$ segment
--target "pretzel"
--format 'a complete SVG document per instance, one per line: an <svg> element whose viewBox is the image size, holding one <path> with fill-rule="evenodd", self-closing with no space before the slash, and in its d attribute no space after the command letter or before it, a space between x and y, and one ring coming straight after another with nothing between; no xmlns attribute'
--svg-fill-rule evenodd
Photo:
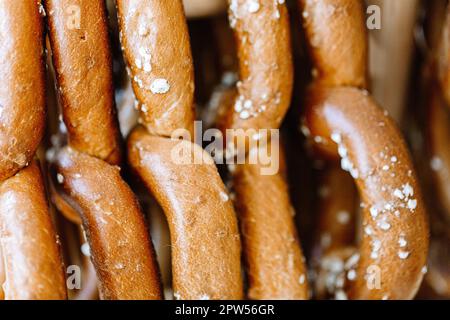
<svg viewBox="0 0 450 320"><path fill-rule="evenodd" d="M431 156L430 163L437 193L437 197L443 208L446 215L446 220L450 222L450 187L448 182L450 177L450 152L447 140L450 133L450 118L445 99L438 88L438 85L434 85L431 91L428 101L428 113L429 121L428 132L430 140Z"/></svg>
<svg viewBox="0 0 450 320"><path fill-rule="evenodd" d="M84 228L89 241L91 256L98 275L101 295L102 299L156 299L161 297L158 271L156 266L154 253L138 202L129 187L122 179L118 168L110 165L103 161L67 147L59 152L56 164L59 174L63 176L62 186L67 193L78 205Z"/></svg>
<svg viewBox="0 0 450 320"><path fill-rule="evenodd" d="M3 18L0 28L0 39L2 43L0 69L5 78L0 93L0 124L1 128L0 165L0 244L2 248L3 278L1 282L6 299L67 299L65 281L57 236L51 220L42 179L39 169L33 158L43 134L45 117L45 79L44 74L42 8L39 2L23 1L1 1L0 8ZM21 16L19 28L16 20Z"/></svg>
<svg viewBox="0 0 450 320"><path fill-rule="evenodd" d="M216 14L224 13L226 8L226 0L210 0L206 1L202 0L183 0L184 10L187 18L201 18L209 16L218 15Z"/></svg>
<svg viewBox="0 0 450 320"><path fill-rule="evenodd" d="M450 81L448 59L450 59L450 5L447 5L446 13L442 18L441 26L432 25L430 29L441 29L440 36L436 39L429 39L430 47L430 59L427 66L430 72L428 99L428 136L430 143L431 158L430 163L437 192L438 197L446 215L446 219L450 222L450 187L448 183L450 176L450 153L447 141L450 131L450 116L447 108L450 104Z"/></svg>
<svg viewBox="0 0 450 320"><path fill-rule="evenodd" d="M261 175L262 164L258 163L254 165L248 164L238 165L233 175L233 182L236 195L236 204L241 226L241 233L243 238L245 258L248 269L249 286L248 297L252 299L307 299L309 295L307 284L307 276L304 258L298 242L297 232L292 216L294 211L288 195L288 188L283 173L272 175ZM285 162L282 155L280 161Z"/></svg>
<svg viewBox="0 0 450 320"><path fill-rule="evenodd" d="M1 12L3 12L3 20L0 30L0 38L2 45L0 52L0 71L4 78L4 83L0 89L0 108L1 112L0 123L1 128L0 143L0 181L7 179L26 166L32 160L44 133L45 115L45 99L43 57L43 34L41 18L38 11L37 2L12 3L4 0L0 5ZM23 16L21 27L17 27L16 20L18 16L22 16L25 11L28 13Z"/></svg>
<svg viewBox="0 0 450 320"><path fill-rule="evenodd" d="M193 71L188 32L181 1L162 1L150 0L135 2L118 0L117 5L122 48L133 80L133 87L141 113L141 125L132 132L128 140L128 155L131 166L157 200L163 209L168 221L171 239L174 297L178 299L240 299L242 295L242 283L240 271L240 242L236 219L223 184L212 159L198 146L188 141L179 141L168 138L176 129L184 129L192 132L194 116L193 105ZM204 157L202 164L177 164L172 157L172 150L177 147L188 148L190 155Z"/></svg>
<svg viewBox="0 0 450 320"><path fill-rule="evenodd" d="M312 259L313 270L317 273L315 284L315 294L317 298L328 298L330 292L339 292L339 284L346 275L340 270L336 273L333 268L334 266L333 261L339 261L350 258L356 251L354 247L355 239L356 211L356 202L357 198L356 189L352 177L346 172L341 169L338 165L331 163L324 168L319 177L319 200L317 203L317 228L313 246Z"/></svg>
<svg viewBox="0 0 450 320"><path fill-rule="evenodd" d="M446 11L446 17L442 29L440 37L439 47L437 51L436 59L437 69L437 74L441 89L443 94L446 101L447 106L450 106L450 6L447 6Z"/></svg>
<svg viewBox="0 0 450 320"><path fill-rule="evenodd" d="M59 250L58 240L49 213L43 183L38 164L33 160L29 166L21 170L14 176L0 183L0 241L3 252L3 261L5 265L5 282L3 286L6 299L66 299L66 292L64 272Z"/></svg>
<svg viewBox="0 0 450 320"><path fill-rule="evenodd" d="M237 40L240 80L237 85L235 98L230 105L228 99L223 100L223 104L220 108L223 113L218 125L223 129L270 129L279 128L290 103L293 81L292 63L288 14L286 6L282 1L229 1L229 19ZM292 215L293 210L288 194L286 182L281 172L266 176L261 174L262 163L251 164L246 160L246 164L238 165L233 173L233 183L236 193L236 203L241 224L245 258L249 283L248 297L252 299L307 299L309 294L303 255L299 245ZM245 150L252 153L256 150Z"/></svg>
<svg viewBox="0 0 450 320"><path fill-rule="evenodd" d="M362 225L364 231L357 255L349 258L353 266L347 293L340 291L338 298L369 299L408 299L413 298L422 280L428 247L428 228L423 201L407 148L399 131L392 120L381 110L363 88L366 84L366 55L367 48L362 8L362 2L345 0L319 2L300 0L309 47L317 72L315 82L308 90L306 102L305 122L316 144L317 150L330 159L341 157L341 166L350 173L355 180L363 205ZM369 282L374 272L381 282L372 286ZM333 47L339 48L340 55Z"/></svg>
<svg viewBox="0 0 450 320"><path fill-rule="evenodd" d="M112 76L112 67L108 37L105 2L84 0L72 1L47 0L45 3L48 14L49 32L53 53L53 60L56 72L65 123L68 129L69 146L58 151L55 160L58 183L65 195L71 199L70 203L80 215L87 235L92 254L92 258L99 280L100 298L105 299L160 299L162 296L155 256L143 216L136 198L128 186L122 179L117 166L121 157L119 133L114 107ZM79 28L73 28L67 24L67 7L79 12L81 18Z"/></svg>
<svg viewBox="0 0 450 320"><path fill-rule="evenodd" d="M234 106L235 112L228 112L220 122L221 127L235 129L266 129L279 128L289 105L292 92L293 78L289 23L288 13L285 3L267 0L257 2L239 0L229 1L230 23L235 31L239 60L239 68L240 80L237 87L237 95Z"/></svg>
<svg viewBox="0 0 450 320"><path fill-rule="evenodd" d="M3 254L1 244L0 246L0 261L2 261L2 263L0 263L0 300L4 300L4 295L3 284L5 281L5 270L3 262Z"/></svg>

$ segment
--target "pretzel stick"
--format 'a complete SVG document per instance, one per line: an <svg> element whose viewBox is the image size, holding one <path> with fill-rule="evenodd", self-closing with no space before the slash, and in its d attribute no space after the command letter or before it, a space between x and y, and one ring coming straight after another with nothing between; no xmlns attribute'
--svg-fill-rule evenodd
<svg viewBox="0 0 450 320"><path fill-rule="evenodd" d="M14 176L0 184L0 241L3 251L3 257L6 279L4 286L6 299L66 299L65 281L57 237L50 217L41 175L37 163L33 161L30 165L22 170Z"/></svg>

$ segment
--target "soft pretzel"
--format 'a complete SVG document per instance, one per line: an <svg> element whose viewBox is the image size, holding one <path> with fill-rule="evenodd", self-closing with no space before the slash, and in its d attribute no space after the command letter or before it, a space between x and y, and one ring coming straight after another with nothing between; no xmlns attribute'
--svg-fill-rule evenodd
<svg viewBox="0 0 450 320"><path fill-rule="evenodd" d="M279 128L290 103L293 81L293 75L288 12L285 3L270 0L254 1L235 0L229 2L229 16L230 24L234 28L238 51L240 80L237 85L237 94L234 104L233 109L226 113L220 124L222 128L261 129Z"/></svg>
<svg viewBox="0 0 450 320"><path fill-rule="evenodd" d="M107 21L104 2L81 0L74 2L56 1L46 0L52 48L54 52L53 59L61 98L65 124L68 129L69 146L59 151L56 156L57 182L63 187L65 195L71 198L68 202L81 216L88 238L92 254L92 258L99 280L100 294L103 299L158 299L162 297L157 266L152 246L142 213L134 195L120 176L119 168L114 165L120 163L120 154L119 133L114 106L112 82L112 67L108 41ZM66 9L70 6L79 11L81 19L79 28L71 29L67 23ZM63 195L62 204L66 201Z"/></svg>
<svg viewBox="0 0 450 320"><path fill-rule="evenodd" d="M3 84L0 89L0 182L12 176L32 160L43 135L45 122L45 86L43 40L43 29L42 18L39 12L39 3L35 1L0 1L0 10L2 17L2 22L0 26L0 40L2 44L0 52L0 72L3 77ZM20 17L20 25L18 22L17 17Z"/></svg>
<svg viewBox="0 0 450 320"><path fill-rule="evenodd" d="M0 242L3 252L3 261L5 269L5 282L3 286L6 299L66 299L66 286L58 239L55 232L48 208L42 177L37 162L32 161L29 166L21 170L14 176L0 183Z"/></svg>
<svg viewBox="0 0 450 320"><path fill-rule="evenodd" d="M0 1L0 8L3 18L0 28L0 39L2 43L0 69L6 78L0 90L0 172L0 244L2 248L2 264L5 279L1 281L6 299L63 299L67 297L63 270L58 241L48 208L44 187L39 169L33 158L43 134L45 115L44 43L42 17L43 9L39 2L23 1ZM21 17L18 25L17 17Z"/></svg>
<svg viewBox="0 0 450 320"><path fill-rule="evenodd" d="M429 122L428 131L430 142L431 154L430 164L432 171L438 198L446 214L446 218L450 223L450 186L449 182L450 176L450 150L448 146L448 138L450 135L450 117L445 99L435 85L431 90L428 101Z"/></svg>
<svg viewBox="0 0 450 320"><path fill-rule="evenodd" d="M5 281L5 267L3 261L3 257L2 248L0 244L0 262L1 260L0 267L0 300L4 300L4 295L3 284Z"/></svg>
<svg viewBox="0 0 450 320"><path fill-rule="evenodd" d="M184 9L185 13L188 18L199 18L206 17L226 12L226 0L210 0L206 1L202 0L183 0Z"/></svg>
<svg viewBox="0 0 450 320"><path fill-rule="evenodd" d="M364 231L357 255L349 256L355 266L348 284L348 297L356 299L408 299L413 298L422 280L428 247L428 228L423 201L408 150L400 133L391 119L379 108L366 91L358 88L366 86L366 39L362 11L362 1L324 1L320 2L300 0L311 55L319 72L315 83L308 89L305 114L306 123L319 151L330 158L341 158L341 167L349 172L356 182L363 206L362 226ZM339 51L349 55L344 59L330 60L334 55L333 46L338 42ZM371 271L381 281L375 286L370 285ZM339 32L328 26L341 25ZM326 25L320 18L328 17ZM343 291L341 295L347 296Z"/></svg>
<svg viewBox="0 0 450 320"><path fill-rule="evenodd" d="M317 234L318 238L316 242L319 244L317 255L320 256L335 249L350 246L354 243L355 235L355 226L356 192L352 178L350 175L335 164L331 164L321 172L320 177L318 212L319 212L318 221Z"/></svg>
<svg viewBox="0 0 450 320"><path fill-rule="evenodd" d="M447 105L450 109L450 5L447 5L446 13L446 17L442 29L436 57L437 69L437 74L441 89Z"/></svg>
<svg viewBox="0 0 450 320"><path fill-rule="evenodd" d="M321 137L323 149L329 156L342 157L341 163L343 167L350 171L355 180L364 206L362 222L365 233L360 244L359 261L349 294L349 298L366 299L408 299L414 297L423 276L421 270L425 266L428 244L428 228L423 201L407 148L396 126L364 91L349 87L317 87L309 89L306 105L306 122L313 136ZM368 289L365 277L371 265L378 266L381 279L381 288L373 290Z"/></svg>
<svg viewBox="0 0 450 320"><path fill-rule="evenodd" d="M45 0L51 45L53 62L56 73L64 121L68 131L69 145L80 151L114 164L120 164L120 134L115 109L112 76L112 63L108 35L105 1L71 0ZM71 26L71 19L81 19L76 21Z"/></svg>
<svg viewBox="0 0 450 320"><path fill-rule="evenodd" d="M194 118L193 105L193 71L188 32L181 0L171 1L163 1L149 0L137 2L118 0L117 4L122 44L125 58L130 68L130 74L133 81L133 88L141 110L141 122L146 128L138 127L131 134L128 140L129 162L163 209L169 224L171 240L174 295L176 299L240 299L242 295L242 283L240 265L240 240L233 208L211 157L198 146L189 141L173 140L169 138L177 128L192 131ZM201 164L190 163L181 165L173 157L173 150L179 147L188 149L187 154L203 159ZM135 15L136 10L142 14Z"/></svg>
<svg viewBox="0 0 450 320"><path fill-rule="evenodd" d="M138 202L130 189L120 176L120 169L94 157L78 152L70 147L66 147L58 153L56 165L61 178L60 182L70 197L78 204L84 227L89 241L91 255L99 278L100 291L102 299L156 299L161 298L161 291L157 267L147 228L143 219Z"/></svg>
<svg viewBox="0 0 450 320"><path fill-rule="evenodd" d="M194 90L194 80L193 67L189 41L189 37L181 0L165 1L146 0L142 1L128 1L118 0L117 5L121 40L124 56L128 65L142 120L149 133L161 136L170 137L173 131L180 128L192 130L194 121L193 96Z"/></svg>
<svg viewBox="0 0 450 320"><path fill-rule="evenodd" d="M293 76L288 12L285 3L277 1L239 1L229 1L229 19L237 41L240 79L236 87L234 100L222 99L223 104L219 110L219 126L223 129L253 129L256 134L258 129L274 129L279 127L289 106L292 90ZM248 297L252 299L307 299L309 295L303 255L297 239L297 234L292 216L293 210L288 194L286 182L281 171L268 176L261 174L262 163L252 164L247 161L242 165L238 165L233 175L233 183L236 193L236 204L240 220L249 285ZM255 152L256 148L245 152Z"/></svg>
<svg viewBox="0 0 450 320"><path fill-rule="evenodd" d="M302 10L303 24L308 40L308 46L310 49L310 54L314 64L313 75L317 81L321 82L325 85L339 86L340 85L349 85L362 88L367 86L367 35L364 16L363 2L358 0L323 0L319 1L309 0L298 0ZM343 50L343 47L352 49L347 50Z"/></svg>
<svg viewBox="0 0 450 320"><path fill-rule="evenodd" d="M192 148L193 157L203 157L207 162L203 164L181 164L172 163L172 150L179 145L179 141L148 135L143 128L137 128L131 134L128 144L129 158L130 162L165 212L169 224L171 239L174 295L177 299L235 299L241 297L242 287L240 276L240 245L238 229L232 204L212 159L198 146L186 141L180 142L188 148Z"/></svg>
<svg viewBox="0 0 450 320"><path fill-rule="evenodd" d="M302 252L299 245L297 233L293 218L294 210L290 201L288 188L282 170L276 175L261 175L262 164L239 164L234 173L233 183L236 194L236 204L240 222L249 282L248 298L253 299L307 299L309 295L308 288L307 273ZM284 167L283 155L280 155L280 166Z"/></svg>

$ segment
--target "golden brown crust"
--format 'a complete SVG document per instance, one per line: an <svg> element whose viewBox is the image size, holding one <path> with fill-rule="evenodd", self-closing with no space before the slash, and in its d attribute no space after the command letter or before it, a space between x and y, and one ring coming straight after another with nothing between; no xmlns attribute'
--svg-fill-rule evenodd
<svg viewBox="0 0 450 320"><path fill-rule="evenodd" d="M320 174L320 178L318 210L317 243L319 246L316 258L320 259L320 256L336 249L353 245L355 238L356 212L356 205L357 195L355 186L351 176L336 165L332 164L326 168Z"/></svg>
<svg viewBox="0 0 450 320"><path fill-rule="evenodd" d="M151 136L142 128L137 128L131 134L128 142L129 162L163 209L168 220L171 239L174 295L176 299L241 299L243 294L240 261L240 241L237 223L233 207L211 157L197 145L190 142ZM176 148L182 148L195 159L203 159L202 164L196 164L191 161L185 164L179 164L173 156Z"/></svg>
<svg viewBox="0 0 450 320"><path fill-rule="evenodd" d="M5 263L6 280L4 287L6 299L67 299L66 286L58 239L53 225L49 211L42 179L38 164L33 161L30 165L0 184L0 241L3 252L3 263Z"/></svg>
<svg viewBox="0 0 450 320"><path fill-rule="evenodd" d="M133 81L133 89L138 100L141 113L142 122L150 133L156 135L170 137L174 130L182 128L192 130L194 119L193 99L194 87L193 63L190 48L188 31L185 19L181 0L166 1L152 0L133 1L123 0L118 0L117 5L121 40L124 56L129 68L130 76Z"/></svg>
<svg viewBox="0 0 450 320"><path fill-rule="evenodd" d="M448 144L448 140L450 136L450 117L449 110L446 106L445 98L442 97L439 89L435 86L432 90L428 101L429 115L428 133L430 141L431 155L430 164L437 194L437 196L446 214L446 220L450 223L450 149Z"/></svg>
<svg viewBox="0 0 450 320"><path fill-rule="evenodd" d="M31 161L44 133L45 109L45 83L44 66L43 27L39 4L37 1L0 1L0 10L2 17L2 21L0 25L0 73L3 79L0 89L0 182L11 176L24 167Z"/></svg>
<svg viewBox="0 0 450 320"><path fill-rule="evenodd" d="M103 299L158 299L162 297L156 260L145 222L136 198L128 186L122 179L120 175L120 169L101 160L66 147L59 152L57 158L57 166L59 181L69 196L78 204L83 223L89 242L93 263L96 268L100 284L100 294Z"/></svg>
<svg viewBox="0 0 450 320"><path fill-rule="evenodd" d="M226 12L226 0L210 0L206 1L202 0L183 0L183 4L185 13L188 18L199 18L206 17Z"/></svg>
<svg viewBox="0 0 450 320"><path fill-rule="evenodd" d="M104 160L112 164L119 164L121 159L120 142L120 134L115 110L112 73L112 66L105 1L77 0L45 0L53 60L55 68L64 119L68 131L69 145L80 151Z"/></svg>
<svg viewBox="0 0 450 320"><path fill-rule="evenodd" d="M288 12L285 4L270 0L258 1L259 5L251 5L249 1L239 0L229 2L230 24L234 29L238 49L240 81L237 86L237 95L234 104L220 121L220 127L225 128L237 128L270 129L279 127L290 104L293 81L293 70L291 52L291 44Z"/></svg>
<svg viewBox="0 0 450 320"><path fill-rule="evenodd" d="M309 0L298 0L302 11L303 23L306 33L310 54L314 64L313 76L325 85L332 86L348 85L363 88L367 87L367 70L368 54L367 33L365 24L364 7L363 0L323 0L319 1Z"/></svg>
<svg viewBox="0 0 450 320"><path fill-rule="evenodd" d="M244 257L246 261L249 286L247 295L251 299L309 299L309 294L307 280L307 272L302 252L299 243L296 229L293 218L295 212L290 202L287 184L281 172L273 175L261 175L261 164L245 164L237 166L232 183L235 185L237 210L239 215L244 252Z"/></svg>
<svg viewBox="0 0 450 320"><path fill-rule="evenodd" d="M437 76L440 82L441 89L444 96L448 105L450 109L450 4L447 7L446 17L442 29L436 57L437 65Z"/></svg>
<svg viewBox="0 0 450 320"><path fill-rule="evenodd" d="M5 269L2 250L1 245L0 246L0 300L4 300L5 296L4 294L3 285L4 284L6 275L5 274Z"/></svg>
<svg viewBox="0 0 450 320"><path fill-rule="evenodd" d="M311 88L308 94L306 116L307 124L313 136L320 136L325 151L337 158L337 145L342 158L341 165L349 171L355 179L363 205L363 214L362 221L364 232L359 251L360 257L356 272L356 278L350 285L349 297L357 299L408 299L413 298L423 277L422 269L425 265L428 248L428 224L421 193L408 150L395 124L383 112L367 94L357 89L348 87L330 88L316 86ZM368 284L363 276L371 272L379 273L381 282L379 289Z"/></svg>

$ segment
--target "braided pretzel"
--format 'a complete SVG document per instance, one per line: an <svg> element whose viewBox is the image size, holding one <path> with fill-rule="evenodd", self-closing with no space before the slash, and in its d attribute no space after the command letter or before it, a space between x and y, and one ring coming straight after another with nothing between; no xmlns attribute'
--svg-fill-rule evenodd
<svg viewBox="0 0 450 320"><path fill-rule="evenodd" d="M43 133L45 114L45 100L43 46L43 29L40 3L28 1L1 1L0 8L3 19L0 25L0 40L2 44L0 70L5 78L4 84L0 90L1 154L0 167L0 242L2 249L2 260L4 276L3 290L6 299L65 299L67 295L58 241L48 208L44 187L38 164L32 160ZM16 19L21 16L20 27Z"/></svg>
<svg viewBox="0 0 450 320"><path fill-rule="evenodd" d="M181 0L171 1L148 0L136 2L119 0L117 4L122 44L125 58L129 66L135 94L139 103L141 114L141 122L146 128L138 127L131 134L128 141L129 162L163 209L169 224L172 247L173 283L175 299L238 299L242 297L242 284L240 270L240 243L236 220L233 209L213 161L200 147L188 141L178 141L167 138L175 130L181 128L192 131L194 115L193 108L193 79L192 60L187 29ZM181 145L191 151L193 156L203 157L204 163L180 165L175 163L171 155L174 148Z"/></svg>
<svg viewBox="0 0 450 320"><path fill-rule="evenodd" d="M359 261L356 268L356 276L348 285L348 297L358 299L406 299L414 297L423 276L422 269L425 264L428 246L428 228L421 194L407 148L400 133L391 119L387 117L366 92L357 88L365 86L367 48L362 10L362 2L345 0L315 2L307 0L300 0L309 47L317 72L316 83L309 88L306 104L306 123L312 136L321 138L315 139L318 149L331 158L342 157L341 164L355 179L364 207L362 221L364 231L359 250ZM370 286L368 281L374 269L381 279L379 286ZM340 54L334 49L335 45L339 50Z"/></svg>
<svg viewBox="0 0 450 320"><path fill-rule="evenodd" d="M220 107L226 111L219 121L222 128L257 129L270 129L279 127L290 103L293 81L288 11L283 1L229 1L230 23L234 29L237 41L241 82L238 82L236 96L232 104ZM239 165L234 173L233 179L236 192L236 202L240 218L249 283L248 297L252 299L308 299L308 291L304 259L297 239L297 235L292 217L292 208L287 192L286 182L281 172L271 176L260 175L261 163Z"/></svg>
<svg viewBox="0 0 450 320"><path fill-rule="evenodd" d="M71 1L47 0L45 4L48 14L49 32L53 53L53 59L59 87L65 123L68 128L69 145L58 152L55 161L58 172L58 181L80 215L87 235L94 265L99 279L100 295L102 299L161 299L161 289L156 261L146 225L136 198L128 186L121 178L118 167L113 165L120 162L119 134L114 109L111 60L109 48L105 3L101 1L91 1L85 0ZM66 8L75 5L80 11L80 29L71 29L66 24ZM84 82L84 77L92 80Z"/></svg>

